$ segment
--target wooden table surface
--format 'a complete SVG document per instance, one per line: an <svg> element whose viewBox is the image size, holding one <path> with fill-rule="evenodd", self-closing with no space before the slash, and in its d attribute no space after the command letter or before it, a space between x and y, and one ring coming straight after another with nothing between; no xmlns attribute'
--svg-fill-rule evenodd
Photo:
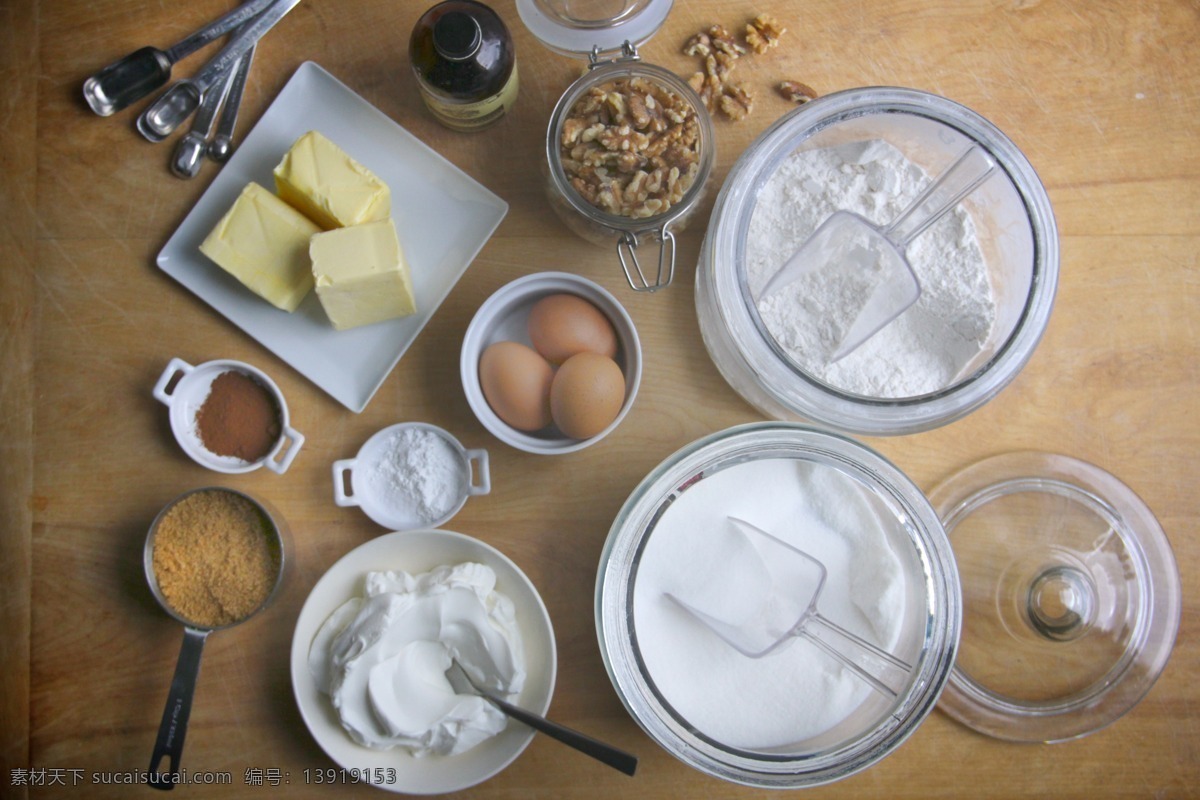
<svg viewBox="0 0 1200 800"><path fill-rule="evenodd" d="M613 252L577 240L547 210L538 165L548 112L581 66L540 46L523 27L510 0L495 3L516 36L522 83L515 112L488 132L470 135L445 131L423 109L407 64L407 33L426 4L405 0L305 0L261 43L241 115L247 131L302 62L312 59L511 204L506 219L362 414L350 412L155 267L155 256L218 171L211 163L191 182L167 173L168 145L149 145L131 129L139 105L104 120L81 102L80 84L94 69L143 44L165 46L228 8L228 0L0 2L0 413L0 610L0 795L129 797L131 789L98 783L104 775L145 769L180 642L180 628L156 607L142 577L140 555L147 524L164 503L189 488L219 483L247 491L280 507L294 533L293 572L277 604L252 622L214 637L207 647L183 763L191 771L227 772L231 787L180 786L178 796L373 795L373 788L310 785L302 771L333 766L306 731L291 695L287 656L296 615L311 586L341 554L383 532L357 510L334 507L329 482L331 461L351 456L372 433L399 420L431 421L491 455L494 491L471 501L449 526L499 546L530 575L545 599L558 635L559 673L551 716L639 754L640 773L631 780L539 737L508 770L460 796L478 798L746 798L772 795L705 776L668 756L627 716L606 675L597 648L592 609L596 562L614 515L637 482L664 457L701 435L762 417L723 382L700 343L693 302L694 266L713 196L681 240L676 285L654 296L627 290ZM1049 191L1061 236L1061 283L1049 328L1028 366L995 400L964 420L924 434L867 440L926 488L981 457L1026 448L1069 454L1111 471L1146 500L1170 537L1183 579L1184 615L1172 659L1146 699L1115 725L1071 744L1015 745L989 740L934 712L906 744L879 764L812 797L1182 797L1200 794L1200 503L1198 499L1200 242L1200 5L1187 2L764 0L759 4L678 0L663 31L641 50L646 59L687 75L694 67L679 45L712 21L738 26L757 11L771 12L790 29L781 48L745 67L744 77L763 87L753 115L740 124L717 120L717 183L757 134L789 107L766 87L787 76L826 92L867 85L904 85L945 95L987 116L1027 154ZM640 395L624 424L599 446L556 459L524 454L491 437L472 415L458 380L458 347L473 312L497 287L546 268L576 271L611 289L628 308L642 336L646 369ZM226 357L257 364L279 383L306 442L289 473L221 476L195 465L178 448L150 388L170 357L194 363ZM253 785L246 777L285 774L291 782L278 790ZM197 69L202 55L177 66L177 77Z"/></svg>

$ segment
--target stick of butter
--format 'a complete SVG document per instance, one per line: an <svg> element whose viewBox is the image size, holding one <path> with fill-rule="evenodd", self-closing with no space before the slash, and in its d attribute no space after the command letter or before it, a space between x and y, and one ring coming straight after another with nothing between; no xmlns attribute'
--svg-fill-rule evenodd
<svg viewBox="0 0 1200 800"><path fill-rule="evenodd" d="M386 219L390 214L390 190L385 183L320 133L310 130L295 142L274 170L276 189L280 196L326 230Z"/></svg>
<svg viewBox="0 0 1200 800"><path fill-rule="evenodd" d="M393 221L390 217L382 221L341 228L316 234L311 238L310 253L317 295L334 327L341 330L415 313L416 307L410 272L398 239Z"/></svg>
<svg viewBox="0 0 1200 800"><path fill-rule="evenodd" d="M257 294L284 311L292 312L314 286L309 250L310 238L321 229L291 206L257 183L251 182L243 190L232 206L200 245L201 252Z"/></svg>

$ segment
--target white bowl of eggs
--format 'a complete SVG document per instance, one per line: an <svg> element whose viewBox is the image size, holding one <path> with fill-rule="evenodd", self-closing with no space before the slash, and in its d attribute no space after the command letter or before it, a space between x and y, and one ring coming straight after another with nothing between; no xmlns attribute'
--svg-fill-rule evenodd
<svg viewBox="0 0 1200 800"><path fill-rule="evenodd" d="M630 316L613 295L596 283L567 272L541 272L522 277L502 287L482 304L468 327L461 350L460 373L467 401L482 424L501 441L523 451L539 454L560 454L577 451L601 440L619 424L633 404L640 383L642 366L640 341Z"/></svg>

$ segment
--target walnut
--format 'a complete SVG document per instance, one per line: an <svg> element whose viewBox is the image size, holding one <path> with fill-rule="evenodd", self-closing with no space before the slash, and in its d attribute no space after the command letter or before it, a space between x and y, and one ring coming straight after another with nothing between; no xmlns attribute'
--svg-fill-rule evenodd
<svg viewBox="0 0 1200 800"><path fill-rule="evenodd" d="M597 141L609 151L627 151L638 152L645 148L649 142L649 137L645 134L634 130L628 125L607 128L597 137Z"/></svg>
<svg viewBox="0 0 1200 800"><path fill-rule="evenodd" d="M769 49L777 46L782 35L786 30L772 17L766 14L759 14L752 22L747 24L745 30L745 38L748 45L758 54L763 54Z"/></svg>
<svg viewBox="0 0 1200 800"><path fill-rule="evenodd" d="M746 118L752 110L753 102L753 94L742 85L726 87L726 92L720 99L720 107L722 112L733 121L740 121Z"/></svg>
<svg viewBox="0 0 1200 800"><path fill-rule="evenodd" d="M586 202L608 213L635 218L649 217L666 212L683 198L699 173L699 125L694 108L683 98L656 83L640 78L616 80L585 93L575 104L564 121L560 157L569 184Z"/></svg>
<svg viewBox="0 0 1200 800"><path fill-rule="evenodd" d="M815 90L806 84L797 81L785 80L778 85L777 90L784 99L800 104L806 103L814 99L818 96Z"/></svg>
<svg viewBox="0 0 1200 800"><path fill-rule="evenodd" d="M611 91L605 95L604 102L604 107L609 113L611 122L615 124L619 124L625 121L627 113L625 95L619 92Z"/></svg>
<svg viewBox="0 0 1200 800"><path fill-rule="evenodd" d="M646 164L647 160L645 156L635 152L622 152L617 159L617 168L619 172L626 173L633 173L639 170Z"/></svg>
<svg viewBox="0 0 1200 800"><path fill-rule="evenodd" d="M630 118L635 128L639 130L644 130L651 124L652 120L651 110L647 105L647 96L642 95L635 92L630 94L626 104ZM650 104L654 104L653 96L649 96Z"/></svg>
<svg viewBox="0 0 1200 800"><path fill-rule="evenodd" d="M740 45L732 34L723 25L715 24L708 29L707 34L711 42L712 49L718 52L727 54L733 58L737 58L746 52L745 48Z"/></svg>
<svg viewBox="0 0 1200 800"><path fill-rule="evenodd" d="M719 77L722 81L726 80L736 64L737 58L721 51L714 55L715 62L713 73Z"/></svg>
<svg viewBox="0 0 1200 800"><path fill-rule="evenodd" d="M714 66L712 71L694 73L687 83L697 92L706 109L710 112L714 111L718 100L723 92L723 83ZM677 124L681 124L683 120L674 120ZM714 57L710 56L706 61L712 61Z"/></svg>
<svg viewBox="0 0 1200 800"><path fill-rule="evenodd" d="M564 123L562 130L562 137L561 144L564 146L570 146L577 143L586 125L584 120L576 117L567 119Z"/></svg>
<svg viewBox="0 0 1200 800"><path fill-rule="evenodd" d="M685 44L682 51L684 55L706 57L711 53L711 41L706 33L700 32L691 37Z"/></svg>
<svg viewBox="0 0 1200 800"><path fill-rule="evenodd" d="M736 122L751 114L754 96L745 85L733 86L730 81L730 75L740 57L747 53L747 45L754 53L762 54L777 46L786 29L770 14L759 14L745 25L744 41L746 46L741 45L729 30L721 24L714 24L691 37L684 47L684 54L701 57L701 71L696 72L687 80L711 114L720 109L724 115ZM816 97L816 93L808 85L792 81L785 81L778 86L779 93L793 102L801 103ZM679 119L672 117L671 121L678 123Z"/></svg>

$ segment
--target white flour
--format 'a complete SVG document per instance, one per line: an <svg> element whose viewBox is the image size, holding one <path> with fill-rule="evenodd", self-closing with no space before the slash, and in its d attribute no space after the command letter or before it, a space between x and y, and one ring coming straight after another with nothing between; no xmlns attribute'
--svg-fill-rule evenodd
<svg viewBox="0 0 1200 800"><path fill-rule="evenodd" d="M877 397L900 398L933 392L949 386L987 343L996 315L991 286L972 220L958 207L909 244L906 253L921 285L921 297L907 311L841 360L830 365L830 357L863 300L849 279L833 270L804 276L757 304L765 326L791 359L810 374L844 391ZM889 225L931 179L889 143L875 139L826 149L797 152L785 160L763 188L750 221L746 255L751 296L758 297L763 286L829 215L838 210L852 210L878 225Z"/></svg>
<svg viewBox="0 0 1200 800"><path fill-rule="evenodd" d="M371 491L391 508L408 511L427 524L445 516L464 495L465 482L460 455L444 438L428 430L417 428L406 428L391 435L386 442L387 455L371 468L366 477Z"/></svg>
<svg viewBox="0 0 1200 800"><path fill-rule="evenodd" d="M693 727L726 745L756 749L786 746L820 734L842 721L874 693L865 683L812 644L799 638L758 659L745 657L665 596L668 592L706 609L720 608L725 619L762 597L761 574L746 568L727 516L740 517L820 559L829 572L817 608L827 618L887 649L895 648L905 615L906 579L900 560L883 532L886 524L867 490L834 469L792 459L765 459L732 466L709 476L682 493L658 521L640 560L634 591L633 610L639 649L651 679L663 696Z"/></svg>

